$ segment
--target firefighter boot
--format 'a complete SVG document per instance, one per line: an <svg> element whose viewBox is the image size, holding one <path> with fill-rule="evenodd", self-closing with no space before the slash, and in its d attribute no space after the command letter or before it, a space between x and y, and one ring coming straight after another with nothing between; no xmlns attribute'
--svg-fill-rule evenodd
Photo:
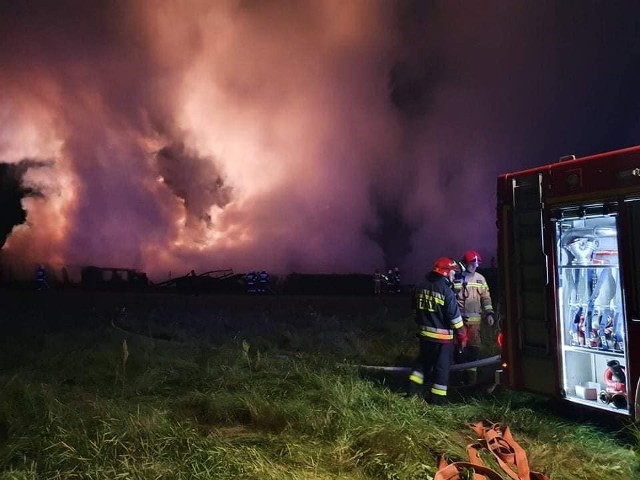
<svg viewBox="0 0 640 480"><path fill-rule="evenodd" d="M423 396L424 382L424 377L423 372L415 368L411 373L409 377L407 396L410 397L414 396L416 397Z"/></svg>
<svg viewBox="0 0 640 480"><path fill-rule="evenodd" d="M447 396L435 394L431 392L425 392L425 398L424 398L427 403L432 405L443 406L447 404Z"/></svg>

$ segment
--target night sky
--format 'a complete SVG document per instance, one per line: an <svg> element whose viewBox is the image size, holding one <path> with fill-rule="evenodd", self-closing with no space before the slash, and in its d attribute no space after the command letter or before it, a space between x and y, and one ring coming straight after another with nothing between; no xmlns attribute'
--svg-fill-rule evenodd
<svg viewBox="0 0 640 480"><path fill-rule="evenodd" d="M560 156L593 154L640 144L640 2L308 0L126 1L0 1L0 161L2 262L30 271L36 262L56 267L89 265L140 268L157 281L190 271L266 269L275 273L364 273L398 265L410 281L423 274L440 255L459 257L469 247L480 251L487 261L496 254L495 189L498 174L556 161Z"/></svg>

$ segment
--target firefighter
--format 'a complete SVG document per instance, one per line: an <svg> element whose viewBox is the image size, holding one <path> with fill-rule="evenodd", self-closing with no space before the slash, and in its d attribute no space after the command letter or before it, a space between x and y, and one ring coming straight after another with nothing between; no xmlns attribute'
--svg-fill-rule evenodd
<svg viewBox="0 0 640 480"><path fill-rule="evenodd" d="M393 293L395 288L394 287L395 284L394 279L393 272L391 268L389 268L387 273L384 277L385 283L385 291L388 293Z"/></svg>
<svg viewBox="0 0 640 480"><path fill-rule="evenodd" d="M251 271L247 273L245 277L247 293L251 294L255 294L256 292L256 284L257 276L255 271Z"/></svg>
<svg viewBox="0 0 640 480"><path fill-rule="evenodd" d="M453 359L454 333L460 346L466 346L466 332L452 284L456 271L460 271L460 264L451 258L442 257L435 262L432 271L426 275L425 279L415 287L412 302L416 322L418 326L419 355L409 378L409 394L416 395L422 393L427 402L435 404L445 404L448 385L450 367Z"/></svg>
<svg viewBox="0 0 640 480"><path fill-rule="evenodd" d="M374 295L380 295L381 293L381 288L382 278L383 276L378 269L376 269L373 276L374 291Z"/></svg>
<svg viewBox="0 0 640 480"><path fill-rule="evenodd" d="M264 270L262 270L258 275L258 292L262 294L264 294L268 292L269 286L268 288L269 282L269 274Z"/></svg>
<svg viewBox="0 0 640 480"><path fill-rule="evenodd" d="M478 360L480 351L481 341L480 329L483 315L489 326L493 326L495 321L493 308L488 285L484 276L476 271L482 260L480 254L474 250L469 250L464 253L461 263L464 269L455 276L454 283L454 289L467 332L468 342L466 348L462 349L461 354L457 360L461 362L470 362ZM477 380L477 368L473 367L464 371L464 384L474 384Z"/></svg>
<svg viewBox="0 0 640 480"><path fill-rule="evenodd" d="M46 271L43 265L39 264L36 270L36 288L38 291L45 290L50 288L46 278Z"/></svg>
<svg viewBox="0 0 640 480"><path fill-rule="evenodd" d="M400 293L401 291L401 283L400 272L399 267L396 266L394 269L393 275L396 293Z"/></svg>

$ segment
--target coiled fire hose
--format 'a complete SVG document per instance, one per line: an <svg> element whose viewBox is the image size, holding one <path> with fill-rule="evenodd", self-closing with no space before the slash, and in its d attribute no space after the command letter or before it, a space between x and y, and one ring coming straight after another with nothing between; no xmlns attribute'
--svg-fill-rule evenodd
<svg viewBox="0 0 640 480"><path fill-rule="evenodd" d="M513 480L549 480L548 476L539 472L532 471L529 466L525 450L518 444L512 436L508 427L497 423L485 422L480 422L471 426L478 437L477 443L467 445L467 452L469 456L469 462L456 462L448 464L444 456L440 458L439 468L433 480L461 480L461 472L473 470L475 480L503 480L501 474L483 464L479 455L479 450L488 450L493 455L504 472Z"/></svg>

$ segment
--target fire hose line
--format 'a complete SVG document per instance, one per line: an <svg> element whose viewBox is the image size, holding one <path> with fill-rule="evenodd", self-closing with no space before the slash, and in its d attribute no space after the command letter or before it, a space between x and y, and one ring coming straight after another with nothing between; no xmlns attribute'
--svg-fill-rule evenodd
<svg viewBox="0 0 640 480"><path fill-rule="evenodd" d="M501 355L496 355L494 356L470 362L455 364L450 367L450 371L457 371L500 364L501 360ZM337 365L340 367L355 367L363 370L405 373L411 372L411 367L401 367L381 366L369 365L347 364L342 363ZM126 329L119 325L113 317L110 321L112 328L128 335L132 335L157 340L172 341L172 339L139 333L131 330Z"/></svg>
<svg viewBox="0 0 640 480"><path fill-rule="evenodd" d="M500 364L501 360L501 355L496 355L494 356L470 362L455 364L450 367L450 371L457 371ZM340 364L340 366L349 366L359 368L365 370L389 372L410 372L412 367L396 367L386 366L364 365L358 365Z"/></svg>

